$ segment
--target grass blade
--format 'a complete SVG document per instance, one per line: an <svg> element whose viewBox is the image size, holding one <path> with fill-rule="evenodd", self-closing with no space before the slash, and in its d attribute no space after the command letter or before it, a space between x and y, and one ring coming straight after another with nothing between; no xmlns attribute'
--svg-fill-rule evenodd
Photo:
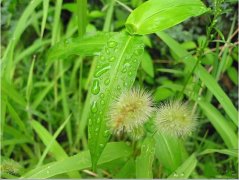
<svg viewBox="0 0 239 180"><path fill-rule="evenodd" d="M195 154L193 154L186 160L185 160L183 164L179 167L178 167L176 171L167 178L171 178L175 179L177 178L181 179L185 179L189 178L190 174L192 173L195 168L197 164L197 160L195 156Z"/></svg>
<svg viewBox="0 0 239 180"><path fill-rule="evenodd" d="M237 117L238 117L238 113L236 109L230 99L225 93L213 77L207 72L205 68L200 65L199 64L195 71L195 73L202 81L211 92L217 99L233 122L238 126ZM160 32L156 34L170 47L170 48L176 55L183 59L187 67L191 69L194 65L195 60L191 55L191 54L186 51L179 43L174 40L164 32Z"/></svg>

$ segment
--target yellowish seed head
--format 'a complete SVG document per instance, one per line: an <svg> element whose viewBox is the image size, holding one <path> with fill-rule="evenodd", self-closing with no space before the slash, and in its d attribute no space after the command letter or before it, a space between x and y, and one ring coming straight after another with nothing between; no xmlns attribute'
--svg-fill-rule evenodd
<svg viewBox="0 0 239 180"><path fill-rule="evenodd" d="M114 133L118 133L122 131L123 130L129 133L134 132L136 127L143 126L143 125L148 119L153 111L154 110L152 101L151 96L152 95L144 90L138 88L134 88L130 90L122 93L112 104L109 111L109 123L108 123L110 128Z"/></svg>
<svg viewBox="0 0 239 180"><path fill-rule="evenodd" d="M157 112L156 119L156 125L157 129L161 132L172 136L181 137L185 137L190 134L195 129L196 123L196 116L193 114L192 109L187 103L184 103L178 100L173 100L165 103L160 106Z"/></svg>

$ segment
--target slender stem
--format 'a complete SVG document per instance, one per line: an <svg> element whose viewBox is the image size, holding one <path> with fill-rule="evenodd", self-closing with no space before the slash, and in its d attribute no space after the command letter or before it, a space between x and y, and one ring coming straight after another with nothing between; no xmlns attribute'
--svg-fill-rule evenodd
<svg viewBox="0 0 239 180"><path fill-rule="evenodd" d="M86 31L87 21L87 0L77 0L77 10L76 15L77 13L78 27L78 33L81 38L85 33Z"/></svg>

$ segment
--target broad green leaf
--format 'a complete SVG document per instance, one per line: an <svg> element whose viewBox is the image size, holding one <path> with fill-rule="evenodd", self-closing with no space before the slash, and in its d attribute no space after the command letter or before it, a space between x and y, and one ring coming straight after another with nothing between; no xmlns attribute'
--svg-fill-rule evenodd
<svg viewBox="0 0 239 180"><path fill-rule="evenodd" d="M98 55L104 45L107 41L114 33L106 33L98 32L98 33L87 35L83 37L71 38L66 39L55 44L50 50L48 54L47 61L49 63L59 58L63 59L71 55L78 55L87 56Z"/></svg>
<svg viewBox="0 0 239 180"><path fill-rule="evenodd" d="M151 179L153 178L152 167L153 162L154 158L155 148L155 142L153 138L149 137L144 140L144 141L141 148L141 152L140 156L136 158L136 178L144 178Z"/></svg>
<svg viewBox="0 0 239 180"><path fill-rule="evenodd" d="M201 98L202 99L198 100L199 105L203 111L206 116L207 116L209 120L220 135L224 141L226 145L230 148L236 148L238 147L238 143L237 136L231 127L228 123L221 114L215 107Z"/></svg>
<svg viewBox="0 0 239 180"><path fill-rule="evenodd" d="M23 176L23 178L49 178L59 174L68 173L72 171L82 170L91 167L91 160L89 150L78 153L79 154L75 155L52 163L47 164L43 166L32 170ZM132 153L132 149L129 146L122 142L114 142L112 143L108 143L105 148L100 159L99 160L98 165L103 164L111 161L117 159L124 157L128 157Z"/></svg>
<svg viewBox="0 0 239 180"><path fill-rule="evenodd" d="M199 0L149 0L144 3L134 10L129 16L126 22L126 27L128 31L132 34L137 34L141 35L155 33L171 27L191 17L198 16L204 13L208 10L203 3Z"/></svg>
<svg viewBox="0 0 239 180"><path fill-rule="evenodd" d="M120 179L127 178L127 179L131 178L135 178L135 162L133 158L131 158L120 170L116 175L114 178Z"/></svg>
<svg viewBox="0 0 239 180"><path fill-rule="evenodd" d="M217 99L220 103L228 115L234 123L234 124L238 126L237 118L238 116L238 112L234 106L230 99L225 93L216 81L207 71L204 67L199 64L196 69L194 73L199 77L206 86ZM192 55L183 48L182 49L181 45L165 33L163 32L156 33L170 48L172 50L181 58L183 59L186 65L189 69L193 69L196 60L192 56Z"/></svg>
<svg viewBox="0 0 239 180"><path fill-rule="evenodd" d="M168 136L167 136L159 132L155 134L154 137L156 143L155 148L156 146L155 153L155 154L159 161L163 166L164 169L168 171L168 173L172 173L174 171L182 164L183 160L187 155L186 156L186 152L181 140L174 137Z"/></svg>
<svg viewBox="0 0 239 180"><path fill-rule="evenodd" d="M89 113L88 135L89 139L89 147L91 154L93 169L95 169L98 160L107 142L109 137L109 133L107 125L107 118L108 114L109 106L111 102L115 97L120 95L123 91L131 88L134 82L140 62L141 56L143 52L143 43L140 37L131 36L126 33L119 33L114 36L108 40L107 44L103 47L102 51L98 57L95 70L92 84L90 90L91 96L90 98L91 110Z"/></svg>
<svg viewBox="0 0 239 180"><path fill-rule="evenodd" d="M178 178L181 179L185 179L189 178L190 174L192 173L195 168L197 164L197 160L195 156L195 154L192 154L189 158L184 161L182 165L178 167L176 171L171 174L168 178L172 178L174 179Z"/></svg>

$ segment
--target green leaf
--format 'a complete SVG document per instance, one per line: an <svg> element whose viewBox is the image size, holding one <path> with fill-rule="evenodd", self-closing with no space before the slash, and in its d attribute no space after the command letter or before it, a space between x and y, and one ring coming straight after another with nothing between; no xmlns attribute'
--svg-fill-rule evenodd
<svg viewBox="0 0 239 180"><path fill-rule="evenodd" d="M153 138L149 137L144 140L144 141L141 148L141 152L140 156L136 158L136 178L143 178L152 179L153 177L152 169L152 165L154 160L155 146L155 142Z"/></svg>
<svg viewBox="0 0 239 180"><path fill-rule="evenodd" d="M235 85L238 85L238 73L236 68L234 67L230 67L229 69L228 67L227 73L229 77Z"/></svg>
<svg viewBox="0 0 239 180"><path fill-rule="evenodd" d="M133 158L131 158L120 170L116 175L114 178L121 179L126 178L130 179L128 178L135 178L135 162Z"/></svg>
<svg viewBox="0 0 239 180"><path fill-rule="evenodd" d="M123 91L131 88L134 82L140 62L140 58L143 53L143 43L140 37L130 36L125 33L119 33L109 39L107 43L104 47L97 60L96 68L94 73L93 82L90 89L91 96L90 98L91 110L89 113L88 135L89 139L89 147L91 154L93 169L95 170L97 162L108 140L109 136L109 132L106 123L110 103L115 97L120 95Z"/></svg>
<svg viewBox="0 0 239 180"><path fill-rule="evenodd" d="M61 58L63 59L71 55L78 55L87 56L98 55L104 45L107 41L114 33L107 33L97 32L99 33L91 34L87 35L83 37L71 38L66 39L61 41L60 42L55 44L50 50L48 54L47 61L47 63L53 62L53 61L58 59Z"/></svg>
<svg viewBox="0 0 239 180"><path fill-rule="evenodd" d="M70 157L68 157L62 160L47 164L41 167L32 170L23 176L23 178L49 178L59 174L68 173L72 171L76 171L85 169L91 167L91 160L89 150L78 153L79 154L75 155ZM111 161L117 159L124 157L128 157L132 153L132 149L129 146L122 142L114 142L112 143L108 143L105 148L100 159L99 160L98 165L103 164Z"/></svg>
<svg viewBox="0 0 239 180"><path fill-rule="evenodd" d="M141 64L143 69L150 77L154 78L154 69L153 62L150 56L147 52L144 52L142 59L142 63Z"/></svg>
<svg viewBox="0 0 239 180"><path fill-rule="evenodd" d="M178 169L167 178L171 178L176 179L176 178L183 179L187 179L193 171L195 168L197 164L197 160L195 156L195 154L192 154L188 159L184 161L184 162L181 166L177 168Z"/></svg>
<svg viewBox="0 0 239 180"><path fill-rule="evenodd" d="M215 80L207 71L204 67L199 64L196 69L194 73L199 77L206 86L217 99L233 122L238 126L237 117L238 117L238 113L236 109L230 99ZM183 59L187 67L191 69L194 67L195 62L195 58L188 52L183 48L182 49L181 45L165 33L164 32L160 32L156 34L169 46L171 50L173 50L175 54L181 58L179 59Z"/></svg>
<svg viewBox="0 0 239 180"><path fill-rule="evenodd" d="M55 138L39 123L38 122L33 120L31 123L31 124L33 128L41 139L47 148L47 151L51 152L55 159L57 160L61 160L67 158L68 156L64 150L60 145L55 139L57 134L57 131L55 137ZM77 177L78 173L74 172L69 172L69 177L73 178L76 177ZM59 131L60 131L62 126L60 126Z"/></svg>
<svg viewBox="0 0 239 180"><path fill-rule="evenodd" d="M186 151L181 141L175 137L167 136L159 132L155 134L154 137L156 143L155 148L156 146L155 154L159 161L168 172L171 173L174 171L182 164L183 160L186 156Z"/></svg>
<svg viewBox="0 0 239 180"><path fill-rule="evenodd" d="M227 155L238 158L238 153L237 149L207 149L198 154L201 155L202 155L214 153L218 153Z"/></svg>
<svg viewBox="0 0 239 180"><path fill-rule="evenodd" d="M182 0L184 1L176 0L149 0L144 3L134 10L129 16L126 22L126 27L128 31L132 34L137 34L141 35L154 33L171 27L189 18L194 16L198 16L204 13L208 10L203 3L199 0Z"/></svg>
<svg viewBox="0 0 239 180"><path fill-rule="evenodd" d="M220 135L224 141L226 145L230 148L237 148L238 146L238 144L237 135L236 135L231 127L228 123L221 114L215 107L201 98L198 101L199 105L203 111L203 113L207 116L209 120Z"/></svg>
<svg viewBox="0 0 239 180"><path fill-rule="evenodd" d="M54 142L51 142L53 138L53 136L38 122L33 120L31 123L33 128L41 139L46 146L47 146L51 143L52 143L51 148L49 150L55 158L55 159L60 160L65 158L68 157L64 150L55 139Z"/></svg>

